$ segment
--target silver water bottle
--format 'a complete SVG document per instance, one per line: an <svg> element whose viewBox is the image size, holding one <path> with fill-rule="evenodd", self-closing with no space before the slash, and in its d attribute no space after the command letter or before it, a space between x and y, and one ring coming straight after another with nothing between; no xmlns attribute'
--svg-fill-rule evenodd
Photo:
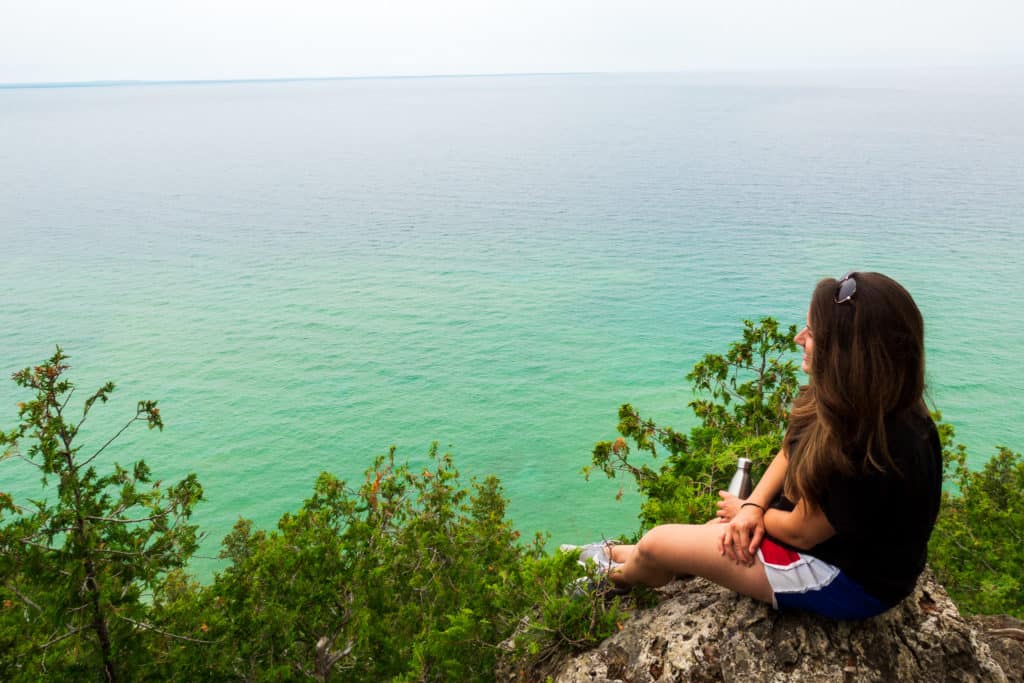
<svg viewBox="0 0 1024 683"><path fill-rule="evenodd" d="M751 460L746 458L740 457L737 462L737 469L727 489L729 493L741 499L746 499L750 494L752 489L750 476Z"/></svg>

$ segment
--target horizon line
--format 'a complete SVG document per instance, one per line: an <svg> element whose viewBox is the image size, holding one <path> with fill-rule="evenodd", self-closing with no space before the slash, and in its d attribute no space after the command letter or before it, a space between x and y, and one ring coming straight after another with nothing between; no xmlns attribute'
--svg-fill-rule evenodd
<svg viewBox="0 0 1024 683"><path fill-rule="evenodd" d="M434 74L363 75L359 76L310 76L254 77L199 79L102 79L82 81L52 81L0 83L0 89L68 88L81 87L118 87L148 85L208 85L239 83L269 83L358 80L381 80L500 77L595 75L614 72L590 71L566 71L564 72L508 72L486 73Z"/></svg>
<svg viewBox="0 0 1024 683"><path fill-rule="evenodd" d="M327 76L307 76L170 79L100 79L75 81L0 82L0 89L32 89L187 85L207 85L253 83L320 82L327 81L439 79L453 78L506 78L540 76L551 76L555 77L624 74L663 74L682 73L697 74L797 72L908 70L979 69L1011 69L1024 68L1024 64L992 64L988 65L970 64L948 65L901 65L835 66L737 67L628 70L620 71L595 70L585 71L550 71L413 74Z"/></svg>

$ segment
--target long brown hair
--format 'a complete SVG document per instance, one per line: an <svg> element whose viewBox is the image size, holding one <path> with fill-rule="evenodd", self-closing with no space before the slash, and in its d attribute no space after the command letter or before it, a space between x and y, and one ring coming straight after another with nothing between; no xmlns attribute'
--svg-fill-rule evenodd
<svg viewBox="0 0 1024 683"><path fill-rule="evenodd" d="M898 471L887 446L885 420L887 416L927 412L924 402L924 326L922 316L910 294L899 283L880 273L855 272L856 290L850 302L834 303L839 281L830 278L819 281L813 293L808 314L813 344L809 382L794 401L784 443L790 459L784 493L792 501L804 500L816 509L833 474L850 475L872 469Z"/></svg>

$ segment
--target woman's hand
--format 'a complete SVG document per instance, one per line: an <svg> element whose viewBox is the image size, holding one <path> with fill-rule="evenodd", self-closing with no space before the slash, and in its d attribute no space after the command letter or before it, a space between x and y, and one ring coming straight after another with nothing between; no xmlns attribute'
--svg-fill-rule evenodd
<svg viewBox="0 0 1024 683"><path fill-rule="evenodd" d="M726 522L730 521L739 513L741 505L744 501L726 491L719 491L718 495L723 499L717 503L718 510L716 514L720 521Z"/></svg>
<svg viewBox="0 0 1024 683"><path fill-rule="evenodd" d="M734 562L748 566L753 566L755 558L755 553L765 535L764 512L758 507L751 505L744 507L739 507L728 522L724 524L719 541L719 553L727 556ZM740 499L733 498L737 506L741 505Z"/></svg>

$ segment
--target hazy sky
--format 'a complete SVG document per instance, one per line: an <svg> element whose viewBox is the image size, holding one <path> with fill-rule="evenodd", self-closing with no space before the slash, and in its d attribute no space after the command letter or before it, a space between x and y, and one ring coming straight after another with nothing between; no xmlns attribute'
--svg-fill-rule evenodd
<svg viewBox="0 0 1024 683"><path fill-rule="evenodd" d="M280 0L0 0L0 82L395 75L574 71L623 71L816 67L1024 64L1024 2L1017 0L634 0L615 2L605 0Z"/></svg>

